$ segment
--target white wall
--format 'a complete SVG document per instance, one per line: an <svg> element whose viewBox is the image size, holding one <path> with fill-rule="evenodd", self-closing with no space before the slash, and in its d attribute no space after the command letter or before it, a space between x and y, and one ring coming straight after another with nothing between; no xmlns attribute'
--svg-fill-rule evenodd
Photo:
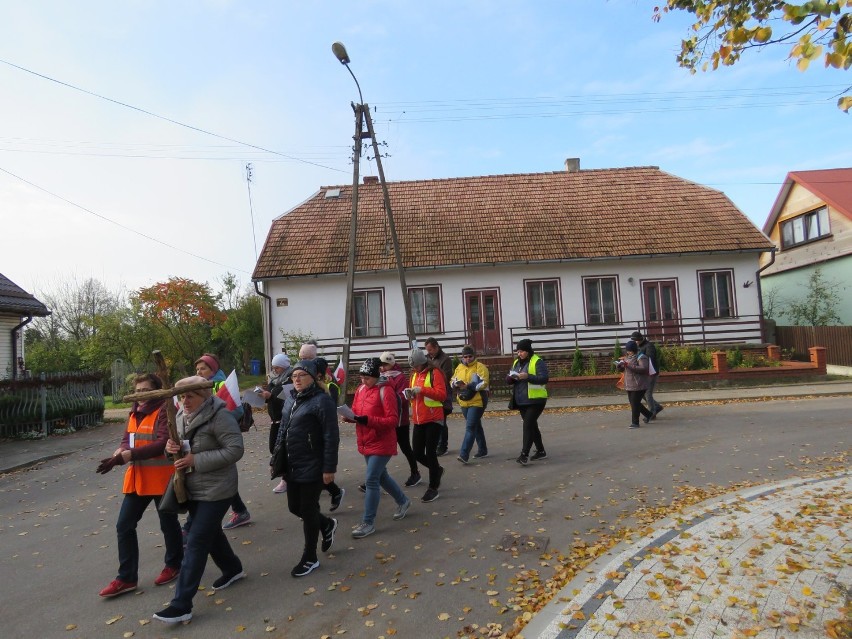
<svg viewBox="0 0 852 639"><path fill-rule="evenodd" d="M13 328L19 324L21 319L15 316L0 316L0 379L11 378L13 365L12 358L11 332Z"/></svg>
<svg viewBox="0 0 852 639"><path fill-rule="evenodd" d="M756 281L759 254L751 253L739 255L725 254L693 257L649 259L623 259L607 261L490 267L472 266L458 269L406 270L407 286L441 285L445 331L460 331L464 329L463 289L493 288L499 291L504 352L511 351L510 328L526 326L524 279L560 279L563 323L584 323L582 276L617 276L622 319L627 322L641 321L643 314L640 281L651 279L678 279L681 317L698 317L700 313L697 271L702 270L733 269L736 308L739 315L756 315L760 313ZM281 327L288 332L309 333L319 338L339 338L344 334L345 277L319 277L306 279L276 280L268 283L267 293L272 297L272 319L273 343L279 343ZM398 275L395 271L381 274L356 275L355 289L383 288L385 297L385 326L388 334L405 334L406 330ZM287 307L276 307L276 298L288 298ZM746 281L753 282L747 289L742 287ZM628 281L629 276L635 278L632 286Z"/></svg>

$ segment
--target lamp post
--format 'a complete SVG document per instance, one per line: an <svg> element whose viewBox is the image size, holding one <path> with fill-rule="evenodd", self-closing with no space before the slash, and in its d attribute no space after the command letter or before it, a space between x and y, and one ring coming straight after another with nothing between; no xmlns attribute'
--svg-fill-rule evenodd
<svg viewBox="0 0 852 639"><path fill-rule="evenodd" d="M416 347L416 341L403 265L389 196L378 146L375 136L369 107L364 101L360 86L356 77L349 66L350 59L344 45L340 41L332 44L332 50L335 56L347 69L354 80L359 93L360 103L352 105L356 123L354 139L352 205L350 228L347 294L345 307L343 352L341 357L344 369L348 373L351 338L352 312L352 301L354 294L354 280L356 251L359 173L362 139L367 138L371 139L383 194L383 200L394 251L402 297L409 348ZM345 399L345 391L340 397Z"/></svg>

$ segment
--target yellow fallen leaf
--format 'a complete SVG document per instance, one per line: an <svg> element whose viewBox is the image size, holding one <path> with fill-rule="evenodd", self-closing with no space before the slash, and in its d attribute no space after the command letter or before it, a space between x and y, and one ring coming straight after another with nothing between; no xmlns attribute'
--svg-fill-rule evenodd
<svg viewBox="0 0 852 639"><path fill-rule="evenodd" d="M697 565L694 569L694 573L700 578L702 579L706 579L707 577L706 573L699 567Z"/></svg>
<svg viewBox="0 0 852 639"><path fill-rule="evenodd" d="M236 632L242 632L246 630L246 627L241 625L240 625L235 628Z"/></svg>
<svg viewBox="0 0 852 639"><path fill-rule="evenodd" d="M266 632L274 632L276 629L276 627L271 625L266 627Z"/></svg>
<svg viewBox="0 0 852 639"><path fill-rule="evenodd" d="M73 630L77 628L76 624L68 624L65 629L67 630L65 631L69 631Z"/></svg>
<svg viewBox="0 0 852 639"><path fill-rule="evenodd" d="M802 595L810 597L813 593L812 589L808 586L804 586L802 590Z"/></svg>
<svg viewBox="0 0 852 639"><path fill-rule="evenodd" d="M499 594L499 592L495 590L490 590L486 592L487 597L488 596L495 596Z"/></svg>
<svg viewBox="0 0 852 639"><path fill-rule="evenodd" d="M142 619L140 620L139 621L139 625L144 626L149 624L151 620L147 619Z"/></svg>
<svg viewBox="0 0 852 639"><path fill-rule="evenodd" d="M135 633L132 631L128 631L124 633L123 634L124 639L128 639L134 636Z"/></svg>
<svg viewBox="0 0 852 639"><path fill-rule="evenodd" d="M451 616L447 613L443 612L438 615L438 619L442 621L445 621L449 619L450 617Z"/></svg>
<svg viewBox="0 0 852 639"><path fill-rule="evenodd" d="M111 625L115 623L123 618L123 615L118 615L106 621L106 625Z"/></svg>

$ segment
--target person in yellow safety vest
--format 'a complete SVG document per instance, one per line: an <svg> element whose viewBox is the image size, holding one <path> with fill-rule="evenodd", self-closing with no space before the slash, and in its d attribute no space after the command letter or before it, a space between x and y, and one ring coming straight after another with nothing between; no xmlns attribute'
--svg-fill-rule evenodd
<svg viewBox="0 0 852 639"><path fill-rule="evenodd" d="M96 471L104 475L117 465L129 464L124 477L123 489L124 497L116 526L119 563L118 576L98 594L107 598L136 590L138 581L139 548L136 530L139 521L151 501L155 501L165 544L165 566L154 581L155 585L164 585L178 578L183 557L182 533L177 514L159 512L159 502L174 472L173 463L164 456L165 446L169 436L165 400L140 401L133 404L121 444L112 457L102 460ZM134 388L137 393L161 389L163 383L155 374L136 376Z"/></svg>
<svg viewBox="0 0 852 639"><path fill-rule="evenodd" d="M409 354L409 364L413 370L411 375L409 388L404 390L405 397L409 400L411 408L411 422L413 423L412 448L418 462L429 469L429 486L420 501L431 502L439 497L438 490L444 470L438 461L437 448L444 416L443 404L447 396L447 383L440 369L430 366L426 353L422 350L415 348Z"/></svg>
<svg viewBox="0 0 852 639"><path fill-rule="evenodd" d="M545 386L549 380L548 371L545 361L535 354L530 339L521 339L517 344L517 356L507 377L507 382L512 388L509 409L518 409L523 421L523 440L521 453L516 462L526 466L530 459L537 460L547 458L538 424L538 419L545 407L548 395ZM536 452L530 457L530 450L535 443Z"/></svg>

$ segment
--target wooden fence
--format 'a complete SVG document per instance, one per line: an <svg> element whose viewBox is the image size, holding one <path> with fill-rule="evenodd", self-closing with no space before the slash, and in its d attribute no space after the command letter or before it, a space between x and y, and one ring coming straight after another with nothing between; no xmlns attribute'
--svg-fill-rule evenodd
<svg viewBox="0 0 852 639"><path fill-rule="evenodd" d="M852 326L831 326L817 327L795 326L776 326L776 343L784 351L791 352L796 359L807 358L808 348L815 346L822 346L826 348L826 360L828 365L845 366L852 366Z"/></svg>

